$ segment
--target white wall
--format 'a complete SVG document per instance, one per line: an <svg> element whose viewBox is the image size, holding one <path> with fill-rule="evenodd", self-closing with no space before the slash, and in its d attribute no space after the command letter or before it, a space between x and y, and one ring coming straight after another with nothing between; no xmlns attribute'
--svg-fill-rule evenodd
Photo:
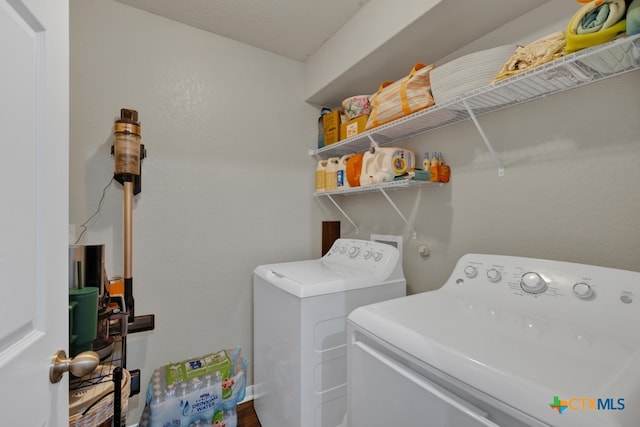
<svg viewBox="0 0 640 427"><path fill-rule="evenodd" d="M136 314L156 314L156 330L129 336L129 369L142 368L143 394L151 371L165 363L239 345L250 362L249 384L252 380L252 270L257 265L271 262L319 257L321 229L318 216L312 216L315 162L306 154L316 138L318 111L302 101L302 64L152 15L110 0L71 0L70 93L70 224L81 224L96 210L102 190L114 172L110 150L114 120L124 107L138 110L148 157L142 165L142 192L134 203L133 276ZM82 242L107 244L107 270L110 275L122 275L122 187L116 183L107 190L102 210ZM143 405L139 397L130 401L132 422L138 418Z"/></svg>
<svg viewBox="0 0 640 427"><path fill-rule="evenodd" d="M640 228L637 221L640 210L640 141L640 123L639 72L629 74L481 117L479 121L505 165L505 177L498 177L497 169L473 124L466 122L418 137L401 144L419 153L440 151L451 166L451 182L443 187L391 192L390 196L418 230L417 240L410 240L410 232L380 194L366 194L345 200L343 207L358 224L361 236L366 237L370 232L404 235L404 268L411 293L436 289L445 282L458 258L468 252L493 253L555 259L640 271ZM423 259L416 251L420 242L431 246L431 255ZM356 236L344 225L345 236Z"/></svg>

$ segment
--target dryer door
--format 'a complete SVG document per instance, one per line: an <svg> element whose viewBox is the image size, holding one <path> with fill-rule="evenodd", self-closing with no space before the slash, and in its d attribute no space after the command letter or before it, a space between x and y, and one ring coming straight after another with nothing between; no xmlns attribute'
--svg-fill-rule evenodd
<svg viewBox="0 0 640 427"><path fill-rule="evenodd" d="M427 425L435 427L457 426L462 427L499 426L486 418L486 413L423 377L365 343L358 340L350 346L350 366L349 417L351 427L390 426L414 426Z"/></svg>

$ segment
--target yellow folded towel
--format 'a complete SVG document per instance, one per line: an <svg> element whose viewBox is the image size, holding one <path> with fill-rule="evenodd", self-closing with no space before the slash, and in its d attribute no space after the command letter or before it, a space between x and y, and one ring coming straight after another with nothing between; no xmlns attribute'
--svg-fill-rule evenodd
<svg viewBox="0 0 640 427"><path fill-rule="evenodd" d="M531 69L561 57L564 55L565 39L564 32L558 31L541 38L524 46L518 46L516 50L491 83L495 83L501 80Z"/></svg>

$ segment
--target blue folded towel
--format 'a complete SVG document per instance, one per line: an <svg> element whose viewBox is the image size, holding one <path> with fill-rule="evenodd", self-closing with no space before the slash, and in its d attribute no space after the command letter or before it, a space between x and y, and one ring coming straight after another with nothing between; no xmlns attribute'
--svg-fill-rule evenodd
<svg viewBox="0 0 640 427"><path fill-rule="evenodd" d="M610 10L608 3L604 3L595 9L590 11L582 18L576 32L579 34L591 33L593 32L600 31L603 27L609 16Z"/></svg>
<svg viewBox="0 0 640 427"><path fill-rule="evenodd" d="M640 33L640 0L633 0L629 6L628 6L626 18L627 22L627 30L626 28L627 35L632 35Z"/></svg>

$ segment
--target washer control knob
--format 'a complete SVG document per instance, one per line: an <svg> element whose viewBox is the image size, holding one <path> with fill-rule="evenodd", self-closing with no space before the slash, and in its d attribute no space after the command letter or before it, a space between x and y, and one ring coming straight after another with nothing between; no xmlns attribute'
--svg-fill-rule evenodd
<svg viewBox="0 0 640 427"><path fill-rule="evenodd" d="M360 250L360 248L356 246L354 246L349 249L348 254L351 258L355 258L358 254Z"/></svg>
<svg viewBox="0 0 640 427"><path fill-rule="evenodd" d="M573 291L576 296L582 299L589 299L594 296L594 291L589 284L582 282L573 285Z"/></svg>
<svg viewBox="0 0 640 427"><path fill-rule="evenodd" d="M383 258L383 254L380 252L376 252L374 255L374 259L377 263L379 261Z"/></svg>
<svg viewBox="0 0 640 427"><path fill-rule="evenodd" d="M339 250L340 252L340 254L344 254L347 250L347 247L345 246L341 246Z"/></svg>
<svg viewBox="0 0 640 427"><path fill-rule="evenodd" d="M490 282L495 283L500 281L501 279L501 272L494 268L490 268L492 269L487 270L487 277Z"/></svg>
<svg viewBox="0 0 640 427"><path fill-rule="evenodd" d="M529 272L524 274L521 278L520 287L526 292L532 294L539 294L545 292L547 289L547 284L544 280L538 273L533 272Z"/></svg>
<svg viewBox="0 0 640 427"><path fill-rule="evenodd" d="M368 259L372 257L373 256L373 252L370 250L366 250L368 251L365 251L364 255L364 259Z"/></svg>
<svg viewBox="0 0 640 427"><path fill-rule="evenodd" d="M478 272L476 267L472 265L467 265L464 269L464 274L469 278L473 278L477 276Z"/></svg>

